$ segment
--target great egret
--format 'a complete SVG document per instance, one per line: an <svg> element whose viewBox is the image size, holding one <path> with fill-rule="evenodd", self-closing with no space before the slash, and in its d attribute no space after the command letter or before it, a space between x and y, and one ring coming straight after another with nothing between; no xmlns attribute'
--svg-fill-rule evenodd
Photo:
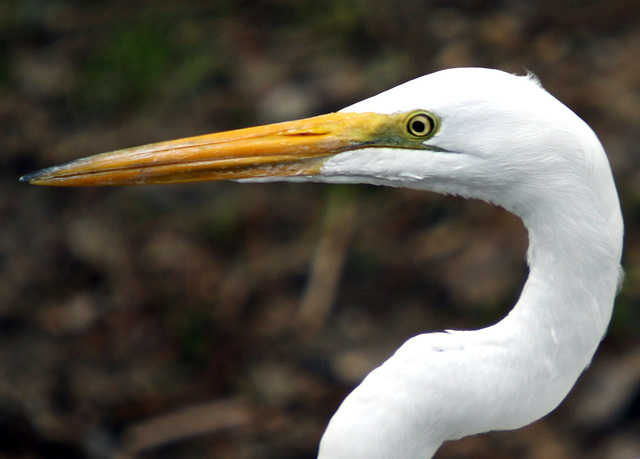
<svg viewBox="0 0 640 459"><path fill-rule="evenodd" d="M530 273L515 308L498 324L476 331L450 331L418 335L408 340L349 395L332 418L319 446L319 458L422 458L432 456L443 441L488 431L515 429L535 421L553 410L565 397L591 359L608 326L621 273L623 223L616 189L604 150L593 131L571 111L545 91L533 76L516 76L490 69L463 68L440 71L414 80L332 114L307 119L171 141L89 157L27 175L21 180L42 185L112 185L166 183L221 179L296 180L401 186L485 200L505 208L523 219L529 235L528 261Z"/></svg>

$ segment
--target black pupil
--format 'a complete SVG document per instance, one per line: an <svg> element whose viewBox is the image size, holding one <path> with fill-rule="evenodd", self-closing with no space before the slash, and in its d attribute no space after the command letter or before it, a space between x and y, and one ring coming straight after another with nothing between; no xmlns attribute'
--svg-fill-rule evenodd
<svg viewBox="0 0 640 459"><path fill-rule="evenodd" d="M411 120L410 127L411 131L414 135L419 136L424 136L428 134L431 127L430 126L429 119L424 116L418 116Z"/></svg>

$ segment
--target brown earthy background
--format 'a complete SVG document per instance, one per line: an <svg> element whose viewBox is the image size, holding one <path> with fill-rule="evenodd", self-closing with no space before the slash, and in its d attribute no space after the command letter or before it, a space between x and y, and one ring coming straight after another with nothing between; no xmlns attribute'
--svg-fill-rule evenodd
<svg viewBox="0 0 640 459"><path fill-rule="evenodd" d="M314 115L335 110L417 76L452 66L487 66L517 73L535 72L549 90L593 126L608 151L619 188L626 221L625 280L608 335L594 361L566 402L550 416L524 429L474 437L442 447L438 458L632 458L640 456L640 55L640 1L468 1L457 2L331 0L327 1L87 1L3 0L0 11L0 457L39 458L312 458L327 420L350 389L406 339L423 331L483 327L502 318L515 300L525 277L526 234L517 218L487 204L398 189L295 184L208 183L148 188L59 189L35 187L17 181L22 173L89 154L190 135Z"/></svg>

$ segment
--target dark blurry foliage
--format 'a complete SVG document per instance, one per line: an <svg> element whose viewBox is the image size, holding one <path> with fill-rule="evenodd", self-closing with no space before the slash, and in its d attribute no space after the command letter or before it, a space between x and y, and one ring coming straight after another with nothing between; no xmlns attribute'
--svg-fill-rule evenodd
<svg viewBox="0 0 640 459"><path fill-rule="evenodd" d="M131 24L115 27L108 32L106 42L89 57L82 71L80 95L84 104L91 105L98 104L97 110L104 109L105 104L110 110L116 107L125 108L129 104L141 102L158 95L157 88L175 63L177 51L171 39L169 28L150 24Z"/></svg>
<svg viewBox="0 0 640 459"><path fill-rule="evenodd" d="M156 141L334 111L409 79L444 67L480 65L518 73L535 72L546 87L592 125L608 150L621 196L626 222L625 279L607 338L578 386L556 412L526 429L474 437L445 445L439 457L583 457L588 459L639 456L640 314L640 160L640 65L639 2L484 0L445 1L329 0L112 1L6 0L0 3L0 220L0 457L142 457L311 458L330 415L353 385L409 337L424 331L483 327L500 319L517 298L525 275L526 235L519 220L487 204L399 189L292 184L259 185L219 183L144 188L63 190L33 187L17 181L19 174L81 156ZM329 257L335 283L318 275Z"/></svg>

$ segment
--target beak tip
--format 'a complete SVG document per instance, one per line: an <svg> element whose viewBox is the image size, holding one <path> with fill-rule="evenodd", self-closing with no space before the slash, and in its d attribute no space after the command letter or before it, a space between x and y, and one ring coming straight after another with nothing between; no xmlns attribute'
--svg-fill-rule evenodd
<svg viewBox="0 0 640 459"><path fill-rule="evenodd" d="M47 184L47 179L51 178L53 170L57 168L56 166L52 167L43 169L23 175L23 176L19 177L19 181L29 183L34 185Z"/></svg>
<svg viewBox="0 0 640 459"><path fill-rule="evenodd" d="M20 177L19 176L19 181L22 182L26 182L30 183L34 180L37 179L38 174L39 176L38 172L34 172L32 173L26 174Z"/></svg>

